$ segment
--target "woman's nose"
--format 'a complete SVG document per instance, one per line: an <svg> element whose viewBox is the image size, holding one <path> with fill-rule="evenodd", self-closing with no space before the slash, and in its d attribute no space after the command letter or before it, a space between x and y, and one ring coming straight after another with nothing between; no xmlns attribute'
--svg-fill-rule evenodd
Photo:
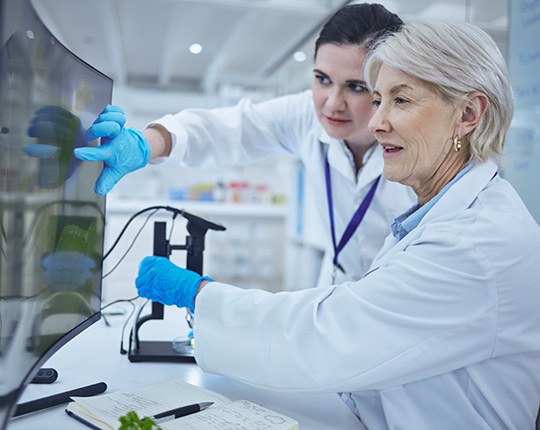
<svg viewBox="0 0 540 430"><path fill-rule="evenodd" d="M368 124L368 129L374 134L381 133L389 131L389 123L387 119L383 109L379 106L375 111L373 115Z"/></svg>
<svg viewBox="0 0 540 430"><path fill-rule="evenodd" d="M330 92L327 99L326 104L329 109L333 111L340 111L344 110L346 106L346 103L345 99L340 91L336 89L331 91Z"/></svg>

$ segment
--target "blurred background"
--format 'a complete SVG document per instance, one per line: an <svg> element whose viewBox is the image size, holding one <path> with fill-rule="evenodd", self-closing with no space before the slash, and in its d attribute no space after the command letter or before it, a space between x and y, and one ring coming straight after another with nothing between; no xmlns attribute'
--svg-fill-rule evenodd
<svg viewBox="0 0 540 430"><path fill-rule="evenodd" d="M341 6L352 2L333 0L33 0L33 4L53 34L71 50L114 80L113 101L125 109L130 127L140 128L163 115L191 107L212 107L234 105L243 97L258 101L311 88L314 42L322 24ZM167 204L212 217L227 226L226 232L208 232L204 271L217 279L246 287L256 287L274 291L307 288L315 284L322 253L318 221L312 216L310 192L304 189L302 167L294 158L277 157L250 167L211 171L178 168L166 169L150 166L125 178L108 196L106 251L132 214L153 204ZM469 22L482 28L493 37L509 64L516 95L516 116L508 138L508 158L503 174L515 185L536 219L540 221L540 206L535 184L540 163L539 147L540 51L538 47L540 8L538 0L386 0L378 2L407 22L430 19ZM134 281L139 260L152 252L152 221L160 219L167 220L174 243L184 243L185 230L181 220L176 220L174 227L167 216L157 214L145 224L145 218L135 221L105 265L104 301L135 295ZM176 252L172 259L182 264L186 257Z"/></svg>

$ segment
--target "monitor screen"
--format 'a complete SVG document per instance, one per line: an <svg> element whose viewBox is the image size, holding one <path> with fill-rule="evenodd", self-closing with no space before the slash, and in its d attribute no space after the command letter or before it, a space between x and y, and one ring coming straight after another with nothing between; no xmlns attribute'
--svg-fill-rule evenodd
<svg viewBox="0 0 540 430"><path fill-rule="evenodd" d="M93 186L101 170L99 163L84 163L72 156L73 148L81 146L96 146L98 142L86 142L82 135L111 99L113 81L68 51L44 25L28 0L0 0L0 428L4 428L24 387L49 357L65 343L100 318L105 199L94 194Z"/></svg>

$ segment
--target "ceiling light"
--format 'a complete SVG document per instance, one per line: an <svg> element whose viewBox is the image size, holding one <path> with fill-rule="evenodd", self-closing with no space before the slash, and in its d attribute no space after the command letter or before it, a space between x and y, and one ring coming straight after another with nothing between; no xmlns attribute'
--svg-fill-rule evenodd
<svg viewBox="0 0 540 430"><path fill-rule="evenodd" d="M202 45L198 44L199 43L194 43L189 47L189 51L194 54L199 54L202 50Z"/></svg>
<svg viewBox="0 0 540 430"><path fill-rule="evenodd" d="M293 54L294 61L295 59L297 62L301 62L305 61L307 57L305 53L302 51L298 51Z"/></svg>

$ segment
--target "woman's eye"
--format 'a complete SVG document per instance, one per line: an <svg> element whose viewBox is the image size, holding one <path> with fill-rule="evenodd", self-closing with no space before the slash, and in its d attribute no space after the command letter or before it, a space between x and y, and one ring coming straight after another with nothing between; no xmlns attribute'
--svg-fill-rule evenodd
<svg viewBox="0 0 540 430"><path fill-rule="evenodd" d="M400 97L396 97L394 100L394 101L397 105L401 105L402 104L407 103L407 100L404 99Z"/></svg>
<svg viewBox="0 0 540 430"><path fill-rule="evenodd" d="M381 103L381 101L379 100L374 99L372 102L372 105L376 107L379 107Z"/></svg>
<svg viewBox="0 0 540 430"><path fill-rule="evenodd" d="M349 85L349 87L353 92L357 92L359 93L363 92L368 91L367 87L357 84L353 84Z"/></svg>
<svg viewBox="0 0 540 430"><path fill-rule="evenodd" d="M317 75L316 74L315 79L317 79L319 83L324 85L330 83L330 80L326 77L321 75Z"/></svg>

